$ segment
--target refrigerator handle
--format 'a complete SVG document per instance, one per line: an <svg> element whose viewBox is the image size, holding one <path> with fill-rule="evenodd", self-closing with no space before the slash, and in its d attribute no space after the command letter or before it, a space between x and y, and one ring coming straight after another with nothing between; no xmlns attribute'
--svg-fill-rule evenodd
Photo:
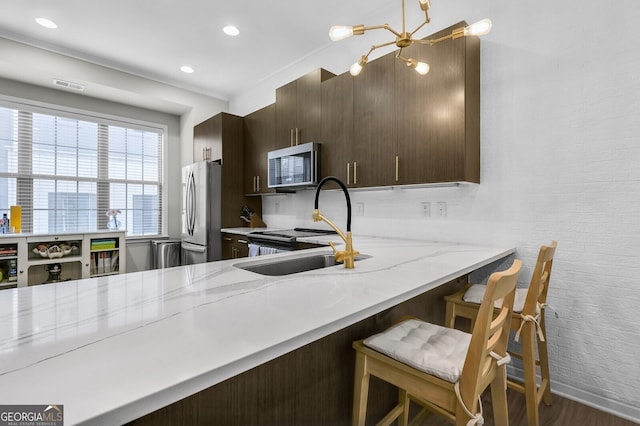
<svg viewBox="0 0 640 426"><path fill-rule="evenodd" d="M186 230L187 234L191 235L191 193L190 189L191 181L191 171L189 171L186 182L185 193L185 212Z"/></svg>
<svg viewBox="0 0 640 426"><path fill-rule="evenodd" d="M195 184L195 180L193 172L191 172L189 178L189 192L190 196L189 199L190 203L189 214L189 235L193 236L195 225L196 207L197 205L195 197L196 197Z"/></svg>
<svg viewBox="0 0 640 426"><path fill-rule="evenodd" d="M184 240L181 244L182 244L182 249L185 250L195 252L202 253L206 252L207 248L206 246L202 246L185 242Z"/></svg>

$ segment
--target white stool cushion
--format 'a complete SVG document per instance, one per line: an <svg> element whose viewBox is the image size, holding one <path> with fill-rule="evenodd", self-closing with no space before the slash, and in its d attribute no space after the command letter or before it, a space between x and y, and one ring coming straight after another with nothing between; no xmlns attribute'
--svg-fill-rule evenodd
<svg viewBox="0 0 640 426"><path fill-rule="evenodd" d="M471 334L418 320L408 320L394 326L383 332L372 336L364 340L364 344L388 356L417 369L440 378L449 382L454 383L458 381L463 367L471 338Z"/></svg>
<svg viewBox="0 0 640 426"><path fill-rule="evenodd" d="M463 296L463 300L466 302L481 304L483 299L486 288L486 285L480 284L475 284L470 286ZM514 301L513 311L518 313L522 312L526 298L528 290L527 288L517 288ZM498 300L493 304L497 308L501 307L502 304L502 300Z"/></svg>

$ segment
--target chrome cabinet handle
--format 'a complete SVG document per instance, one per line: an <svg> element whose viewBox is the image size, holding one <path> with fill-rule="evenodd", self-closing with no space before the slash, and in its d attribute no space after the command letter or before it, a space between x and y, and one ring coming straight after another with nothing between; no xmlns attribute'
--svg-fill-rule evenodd
<svg viewBox="0 0 640 426"><path fill-rule="evenodd" d="M399 158L396 154L395 161L395 181L397 182L399 179Z"/></svg>
<svg viewBox="0 0 640 426"><path fill-rule="evenodd" d="M258 176L260 175L256 176L256 192L260 192L260 176Z"/></svg>
<svg viewBox="0 0 640 426"><path fill-rule="evenodd" d="M347 185L351 184L350 183L350 163L347 163Z"/></svg>

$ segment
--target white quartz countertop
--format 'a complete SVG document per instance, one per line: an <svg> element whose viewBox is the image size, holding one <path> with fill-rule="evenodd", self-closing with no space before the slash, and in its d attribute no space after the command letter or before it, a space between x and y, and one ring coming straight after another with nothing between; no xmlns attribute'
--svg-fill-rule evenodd
<svg viewBox="0 0 640 426"><path fill-rule="evenodd" d="M371 258L357 261L352 271L337 266L280 277L264 276L232 266L257 259L239 259L0 291L0 404L64 404L65 424L119 425L144 415L339 330L512 253L515 248L354 237L354 247ZM282 258L303 254L299 251L269 256ZM329 247L304 251L330 254Z"/></svg>

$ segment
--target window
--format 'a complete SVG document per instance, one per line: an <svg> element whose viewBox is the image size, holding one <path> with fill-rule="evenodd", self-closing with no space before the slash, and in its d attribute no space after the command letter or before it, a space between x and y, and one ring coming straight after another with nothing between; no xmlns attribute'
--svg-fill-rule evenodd
<svg viewBox="0 0 640 426"><path fill-rule="evenodd" d="M22 231L37 233L77 232L92 231L107 228L106 210L119 209L123 213L117 217L129 236L158 235L162 233L162 158L164 133L162 129L86 116L49 111L36 107L32 109L22 106L18 109L2 104L0 108L0 213L8 213L11 205L22 205Z"/></svg>

